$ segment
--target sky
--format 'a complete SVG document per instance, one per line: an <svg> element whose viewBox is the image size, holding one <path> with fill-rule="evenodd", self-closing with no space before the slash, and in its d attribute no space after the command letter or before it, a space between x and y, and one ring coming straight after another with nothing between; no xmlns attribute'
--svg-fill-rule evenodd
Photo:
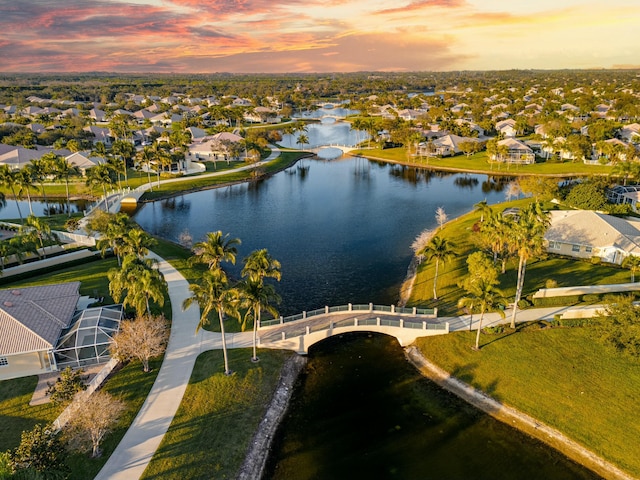
<svg viewBox="0 0 640 480"><path fill-rule="evenodd" d="M389 71L432 71L532 69L640 68L640 1L635 0L9 0L0 0L0 72L36 72L209 73L219 72L250 73Z"/></svg>

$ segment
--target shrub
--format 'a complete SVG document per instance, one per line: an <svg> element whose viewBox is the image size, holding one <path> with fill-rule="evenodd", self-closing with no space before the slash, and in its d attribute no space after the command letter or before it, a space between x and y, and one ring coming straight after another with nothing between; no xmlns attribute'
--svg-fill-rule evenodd
<svg viewBox="0 0 640 480"><path fill-rule="evenodd" d="M526 309L530 307L531 305L531 304L528 300L524 299L520 299L518 303L518 308L521 309Z"/></svg>
<svg viewBox="0 0 640 480"><path fill-rule="evenodd" d="M595 265L601 263L601 258L598 256L594 256L592 257L591 258L591 263Z"/></svg>
<svg viewBox="0 0 640 480"><path fill-rule="evenodd" d="M83 370L81 369L75 371L70 367L66 367L62 372L55 383L48 383L48 388L46 393L54 403L59 404L67 403L71 401L77 392L87 389L84 383Z"/></svg>
<svg viewBox="0 0 640 480"><path fill-rule="evenodd" d="M558 284L556 280L552 279L547 279L545 283L545 288L549 289L558 287Z"/></svg>
<svg viewBox="0 0 640 480"><path fill-rule="evenodd" d="M599 294L586 294L582 296L582 301L586 303L590 303L592 304L600 302L601 299Z"/></svg>

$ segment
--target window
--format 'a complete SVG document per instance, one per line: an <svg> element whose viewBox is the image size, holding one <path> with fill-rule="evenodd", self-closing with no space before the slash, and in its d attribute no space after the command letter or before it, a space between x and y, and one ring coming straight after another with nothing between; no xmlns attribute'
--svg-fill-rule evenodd
<svg viewBox="0 0 640 480"><path fill-rule="evenodd" d="M580 252L580 245L572 245L572 252Z"/></svg>
<svg viewBox="0 0 640 480"><path fill-rule="evenodd" d="M561 245L560 242L550 241L549 244L549 249L559 250L561 249Z"/></svg>
<svg viewBox="0 0 640 480"><path fill-rule="evenodd" d="M585 251L586 253L590 253L592 252L592 248L591 246L587 246L586 248L585 246Z"/></svg>
<svg viewBox="0 0 640 480"><path fill-rule="evenodd" d="M0 367L4 366L8 366L8 361L7 357L0 357Z"/></svg>

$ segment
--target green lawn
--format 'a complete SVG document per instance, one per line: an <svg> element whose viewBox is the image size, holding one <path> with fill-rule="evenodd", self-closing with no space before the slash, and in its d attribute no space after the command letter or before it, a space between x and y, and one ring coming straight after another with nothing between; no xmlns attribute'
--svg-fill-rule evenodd
<svg viewBox="0 0 640 480"><path fill-rule="evenodd" d="M153 191L146 191L141 199L144 201L149 201L184 192L192 191L232 183L247 181L251 178L251 171L235 171L221 176L204 178L200 175L189 176L179 182L172 183L153 187ZM289 152L283 151L278 158L263 167L263 171L267 174L274 173L285 168L294 163L301 157L307 155L303 152ZM218 162L220 166L225 162Z"/></svg>
<svg viewBox="0 0 640 480"><path fill-rule="evenodd" d="M467 293L459 287L458 283L467 273L466 257L477 249L473 241L472 226L480 220L480 213L472 212L447 223L439 234L453 242L456 247L457 255L452 261L440 266L437 284L438 301L433 301L433 286L435 271L435 262L424 262L419 266L408 305L429 308L438 307L440 315L458 315L457 301ZM555 280L559 287L583 285L625 283L630 281L629 270L605 264L595 265L586 261L550 256L545 259L535 259L529 262L527 266L523 295L524 298L545 287L545 282L549 279ZM516 259L508 263L506 273L500 276L500 286L506 296L511 298L515 297L516 269ZM493 208L521 207L532 199L524 199L501 204Z"/></svg>
<svg viewBox="0 0 640 480"><path fill-rule="evenodd" d="M474 343L476 332L463 332L440 336L418 339L417 344L426 357L456 377L487 393L491 396L559 430L597 454L628 471L633 475L640 477L640 458L638 454L640 431L637 408L640 389L640 362L613 352L594 339L593 332L587 328L550 328L540 329L535 325L520 327L518 333L481 337L481 349L478 353L470 348Z"/></svg>
<svg viewBox="0 0 640 480"><path fill-rule="evenodd" d="M38 423L47 424L55 420L63 409L50 403L34 406L28 406L38 381L38 376L30 376L0 382L0 426L0 452L15 448L20 442L21 431L30 430Z"/></svg>
<svg viewBox="0 0 640 480"><path fill-rule="evenodd" d="M450 169L481 173L485 173L489 175L525 175L529 174L557 176L606 175L611 173L613 167L602 165L587 165L583 163L552 163L542 162L529 165L505 165L497 163L488 163L486 151L467 157L463 155L441 158L420 158L409 155L405 148L391 148L387 149L366 149L352 150L351 154L365 157L410 165L420 167L445 170Z"/></svg>
<svg viewBox="0 0 640 480"><path fill-rule="evenodd" d="M259 352L260 362L256 364L250 361L251 349L229 350L230 366L235 373L230 377L223 374L223 360L221 351L211 351L201 354L198 358L183 400L163 441L143 475L143 479L214 479L235 478L244 459L249 443L262 419L276 387L282 365L292 352L266 350Z"/></svg>

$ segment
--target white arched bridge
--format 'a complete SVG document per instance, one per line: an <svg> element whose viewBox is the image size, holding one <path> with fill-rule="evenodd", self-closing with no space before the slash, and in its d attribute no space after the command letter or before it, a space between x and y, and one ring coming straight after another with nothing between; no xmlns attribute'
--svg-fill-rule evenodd
<svg viewBox="0 0 640 480"><path fill-rule="evenodd" d="M438 321L436 309L399 308L401 307L367 304L355 305L349 304L341 306L328 307L288 317L264 321L258 327L258 345L263 348L286 349L293 350L300 354L307 354L310 346L332 336L350 332L373 332L386 334L397 338L401 346L406 346L419 337L449 333L449 323L445 321Z"/></svg>
<svg viewBox="0 0 640 480"><path fill-rule="evenodd" d="M347 153L353 150L361 148L357 146L351 146L336 144L329 144L325 145L321 145L308 148L300 149L304 151L313 152L316 156L323 149L331 148L340 149L343 153Z"/></svg>

